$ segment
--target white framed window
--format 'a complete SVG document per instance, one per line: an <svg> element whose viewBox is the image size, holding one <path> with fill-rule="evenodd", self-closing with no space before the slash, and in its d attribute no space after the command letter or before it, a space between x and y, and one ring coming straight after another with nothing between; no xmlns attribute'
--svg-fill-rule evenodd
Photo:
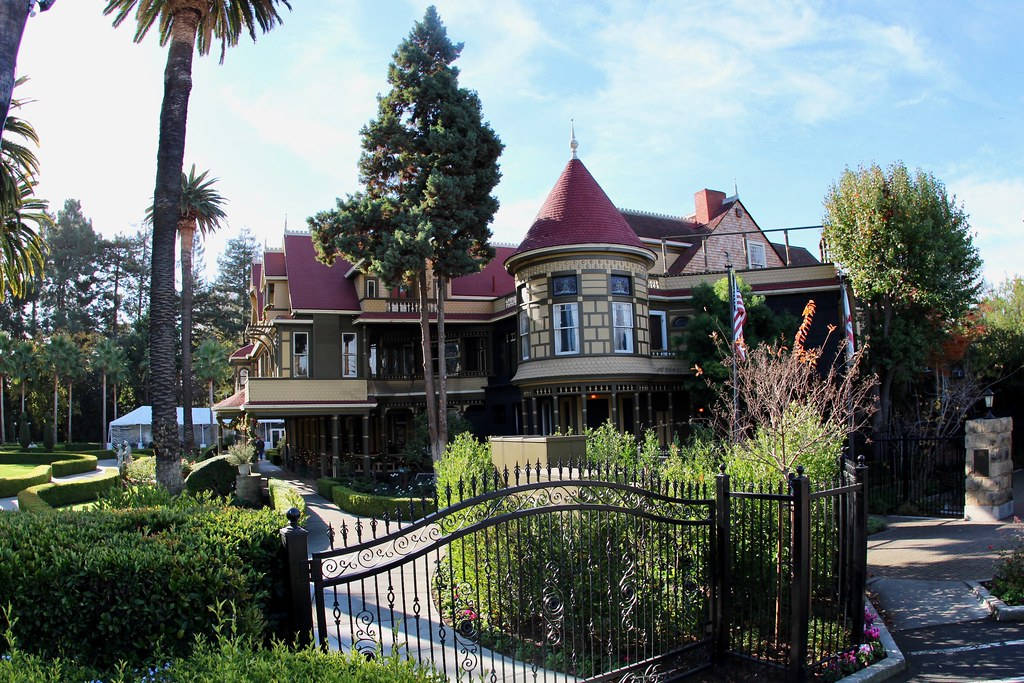
<svg viewBox="0 0 1024 683"><path fill-rule="evenodd" d="M304 332L296 332L293 336L293 377L308 377L309 373L308 356L309 356L308 337L308 333Z"/></svg>
<svg viewBox="0 0 1024 683"><path fill-rule="evenodd" d="M244 388L248 382L249 372L247 368L243 368L239 370L238 382L239 388Z"/></svg>
<svg viewBox="0 0 1024 683"><path fill-rule="evenodd" d="M612 304L613 322L613 337L614 351L618 353L632 353L634 348L633 341L633 309L632 304L615 302Z"/></svg>
<svg viewBox="0 0 1024 683"><path fill-rule="evenodd" d="M369 345L368 362L369 366L368 371L369 376L376 377L378 373L377 370L377 344L374 343Z"/></svg>
<svg viewBox="0 0 1024 683"><path fill-rule="evenodd" d="M368 278L365 282L365 298L377 298L377 280L372 278Z"/></svg>
<svg viewBox="0 0 1024 683"><path fill-rule="evenodd" d="M267 288L266 300L265 304L265 308L275 308L275 287L274 283L268 283Z"/></svg>
<svg viewBox="0 0 1024 683"><path fill-rule="evenodd" d="M530 337L529 339L530 325L528 311L524 309L519 312L519 330L521 353L521 360L527 360L530 358Z"/></svg>
<svg viewBox="0 0 1024 683"><path fill-rule="evenodd" d="M668 343L666 313L663 311L650 311L649 327L651 344L651 351L668 351Z"/></svg>
<svg viewBox="0 0 1024 683"><path fill-rule="evenodd" d="M752 269L761 269L766 268L766 258L765 245L758 242L749 241L747 244L748 256L748 267Z"/></svg>
<svg viewBox="0 0 1024 683"><path fill-rule="evenodd" d="M566 304L554 304L553 308L555 332L555 351L556 355L574 354L579 352L579 331L578 308L576 303L568 303Z"/></svg>
<svg viewBox="0 0 1024 683"><path fill-rule="evenodd" d="M356 333L342 333L342 377L351 378L357 377L358 358L357 355L357 338Z"/></svg>

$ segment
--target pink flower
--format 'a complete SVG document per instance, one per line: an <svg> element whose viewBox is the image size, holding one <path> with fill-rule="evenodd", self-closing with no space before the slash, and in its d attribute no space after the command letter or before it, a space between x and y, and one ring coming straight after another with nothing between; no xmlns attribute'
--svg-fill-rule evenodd
<svg viewBox="0 0 1024 683"><path fill-rule="evenodd" d="M478 618L478 615L472 610L467 608L462 611L462 615L467 617L471 620L474 620Z"/></svg>
<svg viewBox="0 0 1024 683"><path fill-rule="evenodd" d="M869 644L861 644L858 649L858 654L866 655L870 655L873 651L873 647Z"/></svg>
<svg viewBox="0 0 1024 683"><path fill-rule="evenodd" d="M869 639L874 640L878 640L880 637L880 630L876 627L872 627L869 629L865 630L865 634Z"/></svg>

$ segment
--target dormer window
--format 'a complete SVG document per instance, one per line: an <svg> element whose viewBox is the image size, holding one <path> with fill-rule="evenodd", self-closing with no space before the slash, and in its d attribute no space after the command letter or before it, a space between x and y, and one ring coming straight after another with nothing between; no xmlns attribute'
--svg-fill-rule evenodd
<svg viewBox="0 0 1024 683"><path fill-rule="evenodd" d="M365 282L365 298L372 299L377 298L377 280L372 278L368 278Z"/></svg>
<svg viewBox="0 0 1024 683"><path fill-rule="evenodd" d="M747 243L748 261L748 267L752 269L761 269L766 268L766 258L765 245L761 243L752 241Z"/></svg>

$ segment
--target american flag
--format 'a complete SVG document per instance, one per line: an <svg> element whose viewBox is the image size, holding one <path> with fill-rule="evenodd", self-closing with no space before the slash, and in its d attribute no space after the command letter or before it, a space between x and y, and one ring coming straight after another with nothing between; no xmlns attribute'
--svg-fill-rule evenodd
<svg viewBox="0 0 1024 683"><path fill-rule="evenodd" d="M745 346L743 332L743 328L746 318L746 311L738 283L734 283L733 294L734 303L733 326L733 341L737 355L741 360L745 360L746 356Z"/></svg>
<svg viewBox="0 0 1024 683"><path fill-rule="evenodd" d="M843 310L843 318L846 348L846 356L847 362L851 361L855 353L855 346L854 331L850 305L848 297L847 288L841 286Z"/></svg>

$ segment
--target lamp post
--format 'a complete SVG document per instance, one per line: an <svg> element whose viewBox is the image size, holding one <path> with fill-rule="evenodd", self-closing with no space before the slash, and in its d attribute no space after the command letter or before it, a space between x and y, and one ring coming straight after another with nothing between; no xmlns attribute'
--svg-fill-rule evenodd
<svg viewBox="0 0 1024 683"><path fill-rule="evenodd" d="M992 411L994 400L994 393L990 387L985 390L982 396L987 413L984 419L994 419L995 417Z"/></svg>

